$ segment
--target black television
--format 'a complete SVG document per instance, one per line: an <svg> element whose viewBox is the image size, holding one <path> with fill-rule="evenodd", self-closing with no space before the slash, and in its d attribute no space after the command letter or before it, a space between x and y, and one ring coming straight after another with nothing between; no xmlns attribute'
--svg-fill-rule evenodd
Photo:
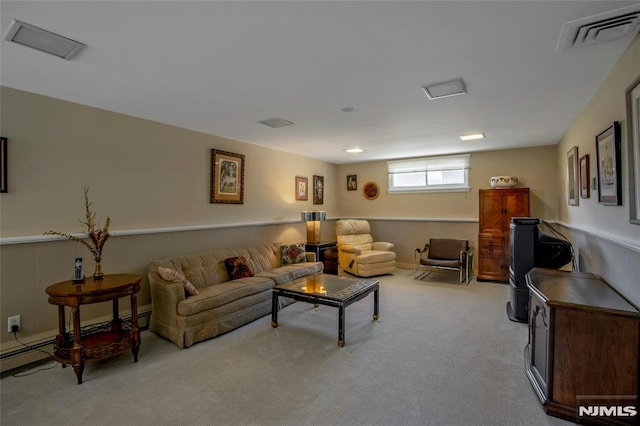
<svg viewBox="0 0 640 426"><path fill-rule="evenodd" d="M529 292L527 288L525 279L526 273L535 267L558 269L574 261L573 250L570 242L562 235L546 224L541 224L539 218L525 217L513 217L510 224L509 248L510 252L509 277L509 282L511 289L511 296L506 308L508 318L513 321L520 322L527 322L529 298Z"/></svg>

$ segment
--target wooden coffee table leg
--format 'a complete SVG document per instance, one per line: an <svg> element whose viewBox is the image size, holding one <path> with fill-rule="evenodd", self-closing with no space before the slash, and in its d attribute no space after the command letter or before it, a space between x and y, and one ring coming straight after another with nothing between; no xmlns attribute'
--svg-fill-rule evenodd
<svg viewBox="0 0 640 426"><path fill-rule="evenodd" d="M272 295L272 318L271 325L274 329L278 327L277 317L278 309L278 293L274 291Z"/></svg>
<svg viewBox="0 0 640 426"><path fill-rule="evenodd" d="M340 305L339 310L339 327L338 346L340 347L344 347L345 345L345 307Z"/></svg>

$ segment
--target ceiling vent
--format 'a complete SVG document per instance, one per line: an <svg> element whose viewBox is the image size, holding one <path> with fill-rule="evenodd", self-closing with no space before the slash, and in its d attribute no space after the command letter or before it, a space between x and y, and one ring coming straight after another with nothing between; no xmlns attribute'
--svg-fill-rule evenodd
<svg viewBox="0 0 640 426"><path fill-rule="evenodd" d="M10 41L48 53L62 58L68 60L78 53L86 44L75 41L21 21L14 19L5 35L4 39Z"/></svg>
<svg viewBox="0 0 640 426"><path fill-rule="evenodd" d="M560 38L555 52L561 52L576 47L592 45L611 41L623 38L631 38L640 31L640 4L636 4L631 6L592 16L568 22L562 26Z"/></svg>
<svg viewBox="0 0 640 426"><path fill-rule="evenodd" d="M281 118L270 118L263 120L259 121L259 124L260 123L273 128L277 128L287 126L294 124L294 123L288 121Z"/></svg>
<svg viewBox="0 0 640 426"><path fill-rule="evenodd" d="M464 81L461 79L456 79L450 81L429 85L422 87L422 89L430 100L438 99L467 93L466 92L466 87Z"/></svg>

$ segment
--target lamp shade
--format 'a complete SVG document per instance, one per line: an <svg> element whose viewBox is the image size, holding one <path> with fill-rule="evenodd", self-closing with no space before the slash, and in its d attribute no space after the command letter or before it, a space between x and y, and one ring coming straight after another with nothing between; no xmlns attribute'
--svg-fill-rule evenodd
<svg viewBox="0 0 640 426"><path fill-rule="evenodd" d="M326 211L302 211L301 213L301 217L303 221L307 222L312 221L325 221L326 219Z"/></svg>
<svg viewBox="0 0 640 426"><path fill-rule="evenodd" d="M306 222L307 234L307 243L321 243L321 222L326 220L326 211L302 211L301 216L302 220Z"/></svg>

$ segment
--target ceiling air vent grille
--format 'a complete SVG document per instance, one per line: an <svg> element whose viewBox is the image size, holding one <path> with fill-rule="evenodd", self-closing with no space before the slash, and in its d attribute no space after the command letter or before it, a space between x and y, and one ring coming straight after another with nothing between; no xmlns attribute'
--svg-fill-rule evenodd
<svg viewBox="0 0 640 426"><path fill-rule="evenodd" d="M640 31L640 4L636 4L628 7L568 22L563 25L560 37L556 51L561 52L576 47L593 45L628 37L631 38Z"/></svg>
<svg viewBox="0 0 640 426"><path fill-rule="evenodd" d="M260 123L273 128L277 128L287 126L294 124L294 123L288 121L281 118L270 118L263 120L259 121L259 124Z"/></svg>

